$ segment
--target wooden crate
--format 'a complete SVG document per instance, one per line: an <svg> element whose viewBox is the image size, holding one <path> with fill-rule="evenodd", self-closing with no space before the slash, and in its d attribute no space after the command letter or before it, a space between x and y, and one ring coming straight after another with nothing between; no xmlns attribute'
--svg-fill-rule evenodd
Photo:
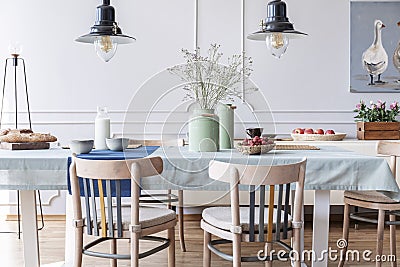
<svg viewBox="0 0 400 267"><path fill-rule="evenodd" d="M357 122L357 138L360 140L396 140L400 139L400 122Z"/></svg>

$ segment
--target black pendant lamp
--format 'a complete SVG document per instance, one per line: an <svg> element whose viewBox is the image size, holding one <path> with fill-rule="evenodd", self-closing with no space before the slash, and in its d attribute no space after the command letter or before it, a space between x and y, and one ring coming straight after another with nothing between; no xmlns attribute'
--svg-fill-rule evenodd
<svg viewBox="0 0 400 267"><path fill-rule="evenodd" d="M246 37L251 40L261 41L265 41L268 48L275 57L280 58L280 56L284 54L289 44L289 39L296 38L307 35L306 33L300 32L295 30L292 23L290 23L286 15L286 3L280 0L273 0L267 4L267 18L261 21L261 30L253 33Z"/></svg>
<svg viewBox="0 0 400 267"><path fill-rule="evenodd" d="M126 44L131 43L136 40L135 38L127 35L122 34L121 28L120 28L115 20L115 11L114 7L110 6L110 0L103 0L103 4L97 7L96 14L96 18L95 25L91 28L90 33L79 37L74 41L85 43L92 43L94 44L97 55L101 58L107 63L114 55L117 49L118 44Z"/></svg>

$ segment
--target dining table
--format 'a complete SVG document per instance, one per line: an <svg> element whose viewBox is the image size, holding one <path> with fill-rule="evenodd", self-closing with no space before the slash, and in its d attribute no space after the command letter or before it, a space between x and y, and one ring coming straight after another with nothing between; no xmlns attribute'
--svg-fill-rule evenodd
<svg viewBox="0 0 400 267"><path fill-rule="evenodd" d="M317 256L328 249L330 201L330 191L335 190L378 190L394 198L398 198L399 188L384 158L364 155L332 146L320 146L318 150L274 150L262 155L244 155L233 149L224 149L217 152L190 152L187 147L166 147L141 147L118 152L94 150L88 154L82 154L78 156L90 159L121 159L159 156L163 159L164 169L161 175L143 179L141 185L143 189L150 190L176 189L202 191L229 191L229 184L213 180L208 177L208 165L211 160L218 160L227 162L247 164L283 164L295 162L306 156L307 162L305 185L305 190L311 190L315 191L312 249ZM36 207L35 190L68 190L68 169L71 153L68 149L54 148L46 150L16 151L0 150L0 190L21 190L21 208L25 266L32 267L40 267L40 259L36 217ZM74 240L72 221L72 207L71 196L67 194L66 213L65 266L73 266ZM317 257L312 266L327 266L327 257L321 258Z"/></svg>

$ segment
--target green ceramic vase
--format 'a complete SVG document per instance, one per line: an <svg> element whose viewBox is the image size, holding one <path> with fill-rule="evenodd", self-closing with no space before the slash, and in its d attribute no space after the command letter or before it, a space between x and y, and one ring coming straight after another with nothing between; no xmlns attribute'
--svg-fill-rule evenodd
<svg viewBox="0 0 400 267"><path fill-rule="evenodd" d="M219 139L220 149L229 149L233 148L234 136L234 111L235 107L230 104L219 104L217 108L219 119Z"/></svg>
<svg viewBox="0 0 400 267"><path fill-rule="evenodd" d="M193 112L189 122L189 150L199 152L214 152L219 151L219 120L218 116L214 113L214 109L195 109Z"/></svg>

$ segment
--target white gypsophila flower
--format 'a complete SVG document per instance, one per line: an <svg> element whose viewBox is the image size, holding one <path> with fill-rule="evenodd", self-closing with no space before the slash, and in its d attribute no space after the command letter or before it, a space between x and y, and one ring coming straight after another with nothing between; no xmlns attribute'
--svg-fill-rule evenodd
<svg viewBox="0 0 400 267"><path fill-rule="evenodd" d="M215 44L211 44L207 57L201 56L199 47L195 52L190 52L186 49L182 49L183 55L187 63L167 69L172 73L179 76L185 83L184 89L186 93L184 99L186 100L190 99L198 102L200 108L209 109L214 109L221 100L233 100L233 96L241 98L242 94L240 84L249 77L252 71L251 67L252 63L251 59L240 55L234 55L228 59L228 64L224 65L220 63L221 58L223 54L219 52L220 45ZM252 87L251 90L257 90Z"/></svg>

